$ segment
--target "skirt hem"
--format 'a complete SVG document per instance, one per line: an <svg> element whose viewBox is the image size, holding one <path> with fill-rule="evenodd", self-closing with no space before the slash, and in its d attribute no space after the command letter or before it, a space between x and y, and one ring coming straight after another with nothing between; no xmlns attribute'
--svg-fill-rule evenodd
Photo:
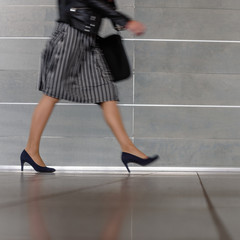
<svg viewBox="0 0 240 240"><path fill-rule="evenodd" d="M67 97L61 96L61 97L56 94L54 94L50 92L39 89L39 91L40 91L45 95L50 97L55 98L59 100L65 100L70 102L90 104L98 104L104 102L112 101L116 101L118 102L120 101L119 98L109 97L111 98L106 98L99 100L95 99L94 101L94 99L90 100L92 99L84 100L73 100L69 97L65 96Z"/></svg>

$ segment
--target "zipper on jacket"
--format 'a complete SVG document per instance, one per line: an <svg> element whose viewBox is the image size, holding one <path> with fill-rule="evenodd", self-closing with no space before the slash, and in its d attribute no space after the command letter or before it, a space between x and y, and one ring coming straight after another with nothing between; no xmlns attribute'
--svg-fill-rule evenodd
<svg viewBox="0 0 240 240"><path fill-rule="evenodd" d="M76 12L78 10L85 10L90 8L70 8L71 13L72 12Z"/></svg>

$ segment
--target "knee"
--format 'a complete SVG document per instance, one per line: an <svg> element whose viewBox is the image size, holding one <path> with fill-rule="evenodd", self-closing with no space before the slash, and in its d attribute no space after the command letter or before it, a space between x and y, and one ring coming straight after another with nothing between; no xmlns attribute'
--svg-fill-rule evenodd
<svg viewBox="0 0 240 240"><path fill-rule="evenodd" d="M115 101L104 101L106 102L101 102L97 104L102 108L110 107L114 107L117 106L117 102Z"/></svg>
<svg viewBox="0 0 240 240"><path fill-rule="evenodd" d="M53 102L51 103L55 104L59 102L59 99L57 98L55 98L45 95L42 97L48 101Z"/></svg>
<svg viewBox="0 0 240 240"><path fill-rule="evenodd" d="M52 98L52 100L55 104L59 102L59 99L56 98Z"/></svg>

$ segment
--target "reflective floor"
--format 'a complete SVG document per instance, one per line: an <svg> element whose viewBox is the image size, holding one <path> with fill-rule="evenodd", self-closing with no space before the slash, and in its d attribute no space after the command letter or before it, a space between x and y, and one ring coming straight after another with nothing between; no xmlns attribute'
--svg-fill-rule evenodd
<svg viewBox="0 0 240 240"><path fill-rule="evenodd" d="M124 174L91 174L76 172L58 172L54 174L39 174L29 171L24 173L18 172L0 172L0 240L7 240L21 239L28 240L43 240L47 239L68 240L80 239L85 240L155 240L178 240L201 240L220 239L224 240L239 239L240 233L240 174L192 173L149 173L128 175Z"/></svg>

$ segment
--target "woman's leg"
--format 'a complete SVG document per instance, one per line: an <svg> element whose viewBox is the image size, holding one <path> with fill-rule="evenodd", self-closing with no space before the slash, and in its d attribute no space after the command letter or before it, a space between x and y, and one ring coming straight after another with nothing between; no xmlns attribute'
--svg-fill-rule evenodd
<svg viewBox="0 0 240 240"><path fill-rule="evenodd" d="M114 101L109 101L101 103L101 107L102 107L104 117L106 122L109 126L114 134L120 145L123 153L124 152L130 153L137 156L141 158L147 158L147 156L138 149L137 149L128 136L124 127L123 124L119 110L116 102Z"/></svg>
<svg viewBox="0 0 240 240"><path fill-rule="evenodd" d="M44 162L43 161L40 156L39 152L40 142L41 136L49 118L55 105L58 101L58 99L43 95L39 103L35 109L33 114L32 119L29 136L26 148L25 149L32 158L37 164L41 166L45 166Z"/></svg>

